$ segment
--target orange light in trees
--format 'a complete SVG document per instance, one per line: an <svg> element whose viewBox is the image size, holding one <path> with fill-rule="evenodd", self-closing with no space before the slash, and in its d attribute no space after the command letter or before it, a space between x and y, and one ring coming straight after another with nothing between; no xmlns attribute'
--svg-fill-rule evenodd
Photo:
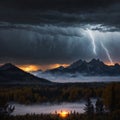
<svg viewBox="0 0 120 120"><path fill-rule="evenodd" d="M69 112L65 111L60 111L62 112L59 112L60 117L65 118L68 116Z"/></svg>

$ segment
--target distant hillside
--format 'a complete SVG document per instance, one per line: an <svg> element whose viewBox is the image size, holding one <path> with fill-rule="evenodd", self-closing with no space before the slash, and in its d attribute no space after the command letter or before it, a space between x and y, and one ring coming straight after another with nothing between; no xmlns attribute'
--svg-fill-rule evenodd
<svg viewBox="0 0 120 120"><path fill-rule="evenodd" d="M89 62L83 61L84 60L79 60L73 63L69 66L65 68L63 67L62 66L57 68L45 71L45 73L59 74L63 73L61 74L68 73L72 73L70 74L78 73L89 76L119 76L120 74L120 65L118 64L112 65L114 66L109 66L103 63L103 62L98 59L93 59Z"/></svg>
<svg viewBox="0 0 120 120"><path fill-rule="evenodd" d="M15 66L10 63L7 63L0 67L0 83L4 83L15 84L38 84L36 83L41 84L51 84L51 82L45 79L41 78L39 78L33 75L22 70Z"/></svg>

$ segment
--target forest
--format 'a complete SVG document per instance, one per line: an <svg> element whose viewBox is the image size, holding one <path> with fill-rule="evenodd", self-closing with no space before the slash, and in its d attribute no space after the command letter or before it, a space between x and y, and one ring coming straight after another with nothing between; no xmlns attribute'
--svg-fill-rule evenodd
<svg viewBox="0 0 120 120"><path fill-rule="evenodd" d="M65 85L55 86L22 86L1 87L0 90L0 107L4 107L6 103L11 102L11 101L14 102L24 104L30 104L50 102L50 103L69 102L74 102L79 101L82 99L86 101L87 102L84 114L76 113L77 112L71 113L70 112L66 118L62 118L58 115L60 114L43 114L37 115L33 114L29 115L29 114L21 116L20 115L14 116L13 116L9 114L0 114L1 119L4 120L27 120L25 119L34 120L60 120L64 119L69 120L95 120L119 120L120 118L120 83L109 83L98 87L92 86L93 87L89 86L85 87L80 85L73 85L75 84L68 86L70 85L63 86ZM101 100L101 102L99 100L97 104L96 102L96 106L95 110L91 108L91 105L90 98L96 98ZM106 112L104 112L103 107L104 106L105 107L104 109L108 111Z"/></svg>
<svg viewBox="0 0 120 120"><path fill-rule="evenodd" d="M15 102L23 104L32 104L36 103L51 102L51 103L58 102L72 102L81 101L79 100L84 99L89 96L90 97L102 97L104 89L105 89L104 86L100 87L96 87L88 86L87 87L83 84L84 85L78 85L75 84L71 85L63 85L55 86L57 85L51 86L24 86L2 87L0 89L0 103L4 103L3 104L9 101Z"/></svg>

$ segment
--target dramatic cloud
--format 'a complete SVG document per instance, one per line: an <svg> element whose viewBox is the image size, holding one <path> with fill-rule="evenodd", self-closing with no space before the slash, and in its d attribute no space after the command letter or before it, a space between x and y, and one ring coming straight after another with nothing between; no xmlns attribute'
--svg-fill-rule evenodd
<svg viewBox="0 0 120 120"><path fill-rule="evenodd" d="M35 27L37 28L28 26L25 28L19 29L19 27L17 28L2 29L0 32L1 36L0 37L1 41L0 48L1 57L10 57L20 59L31 59L36 62L38 61L38 63L51 63L55 62L55 63L59 62L63 63L66 62L70 62L70 60L72 60L76 59L79 55L85 57L83 56L87 56L87 50L89 49L84 49L85 44L88 43L88 39L85 39L86 36L83 35L84 33L82 29L78 28L74 28L70 27L66 28L53 26L45 26ZM80 54L80 51L84 51L82 52ZM28 29L29 27L30 31Z"/></svg>
<svg viewBox="0 0 120 120"><path fill-rule="evenodd" d="M12 7L16 8L19 7L17 8L32 9L56 9L69 10L73 9L72 10L76 9L74 10L79 9L89 9L87 10L94 8L94 9L97 8L101 7L103 8L112 4L119 2L119 0L10 0L12 1L8 0L1 0L1 2L0 2L2 6Z"/></svg>
<svg viewBox="0 0 120 120"><path fill-rule="evenodd" d="M79 58L86 59L88 60L94 58L92 57L96 57L93 52L92 49L93 45L92 47L91 39L85 28L85 25L82 29L82 27L65 27L49 25L40 26L26 25L15 25L8 27L9 26L7 23L7 27L6 29L5 24L4 22L4 27L1 25L2 26L0 32L0 57L4 60L9 60L9 58L11 58L16 61L22 62L24 63L25 61L30 63L33 64L43 64L64 63L69 63ZM103 41L103 42L106 46L110 52L113 58L115 57L115 60L118 60L119 56L119 53L115 51L120 51L120 50L118 45L120 41L119 40L120 36L119 32L111 32L107 31L105 32L94 30L92 30L95 40L97 48L98 53L97 57L107 61L107 59L104 50L101 49L101 46L99 41Z"/></svg>
<svg viewBox="0 0 120 120"><path fill-rule="evenodd" d="M102 60L109 62L108 58L106 54L105 50L101 44L101 41L109 52L110 55L114 62L120 62L120 53L119 55L120 50L119 46L120 42L120 4L119 0L50 0L46 0L42 1L38 0L24 0L19 1L13 0L12 1L6 0L2 0L0 6L0 63L11 62L18 64L23 64L40 65L44 66L54 64L68 64L80 58L82 59L89 60L93 58L99 58ZM88 28L91 31L95 40L96 50L97 54L95 55L93 52L93 47L90 36L87 31Z"/></svg>

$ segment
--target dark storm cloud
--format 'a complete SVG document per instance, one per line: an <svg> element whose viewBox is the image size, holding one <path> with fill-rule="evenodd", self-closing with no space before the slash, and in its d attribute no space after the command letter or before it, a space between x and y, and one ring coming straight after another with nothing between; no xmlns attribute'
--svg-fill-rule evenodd
<svg viewBox="0 0 120 120"><path fill-rule="evenodd" d="M104 26L108 26L108 30L119 30L120 26L120 7L120 3L118 3L114 2L114 4L110 4L105 6L106 7L99 7L95 8L91 6L90 6L86 9L83 10L79 9L76 8L77 11L75 11L69 12L72 11L67 8L65 8L69 10L67 11L61 11L64 9L53 10L55 9L49 9L45 8L44 10L27 9L27 10L20 9L0 8L2 9L0 12L0 21L4 21L22 24L20 23L27 24L34 24L38 25L39 24L41 25L46 24L50 24L60 26L76 26L88 24L100 24ZM98 29L97 27L96 29ZM110 29L111 28L113 29Z"/></svg>
<svg viewBox="0 0 120 120"><path fill-rule="evenodd" d="M109 61L104 50L101 46L100 42L101 40L109 51L112 57L115 61L119 61L119 52L115 52L120 50L120 49L118 45L120 43L119 39L120 37L119 32L114 32L108 31L104 32L98 31L94 31L93 33L94 39L95 37L97 52L97 57L93 52L93 48L92 44L91 39L87 31L84 27L66 27L50 25L41 25L43 26L29 25L7 24L3 23L5 24L1 25L0 32L0 61L2 62L13 61L18 64L39 64L41 65L59 63L70 63L75 60L80 58L82 59L89 60L95 57L100 58L105 61Z"/></svg>
<svg viewBox="0 0 120 120"><path fill-rule="evenodd" d="M0 30L0 54L2 59L8 57L7 59L10 58L17 59L18 61L21 60L21 59L30 61L32 63L46 64L49 63L49 64L54 63L59 63L70 62L75 59L79 57L77 56L84 58L88 58L89 56L87 54L89 50L90 49L86 49L85 46L88 42L89 43L88 39L84 40L85 39L83 35L82 30L79 28L74 28L70 27L66 28L65 27L47 26L42 26L38 28L35 29L32 25L32 27L25 26L27 27L26 29L13 28L5 29L2 28L1 32ZM31 29L30 31L27 28Z"/></svg>
<svg viewBox="0 0 120 120"><path fill-rule="evenodd" d="M28 31L34 32L42 34L48 34L52 35L56 34L54 35L59 34L65 36L73 36L80 37L81 35L81 33L79 31L80 28L79 27L75 27L73 32L72 28L73 30L73 27L72 26L66 27L59 26L49 25L51 24L47 25L47 24L41 26L39 25L30 25L20 24L16 24L4 23L6 22L2 23L1 21L0 26L0 28L5 30L12 29L16 29Z"/></svg>
<svg viewBox="0 0 120 120"><path fill-rule="evenodd" d="M115 51L120 51L119 46L118 47L120 36L119 37L120 25L120 4L119 0L33 0L1 0L0 3L0 62L14 61L15 63L22 64L43 64L66 63L70 63L75 60L80 58L88 60L97 57L93 53L91 39L87 32L87 28L95 31L99 31L95 38L97 42L97 52L98 52L97 56L103 60L107 61L108 57L107 59L105 52L98 41L103 40L103 42L109 51L111 55L114 60L119 61L119 53ZM100 32L102 32L102 38Z"/></svg>
<svg viewBox="0 0 120 120"><path fill-rule="evenodd" d="M1 0L0 2L2 5L3 6L18 8L31 9L61 9L62 7L62 10L66 10L70 9L68 10L74 9L72 10L77 9L90 9L95 8L108 6L115 3L119 2L119 0Z"/></svg>

